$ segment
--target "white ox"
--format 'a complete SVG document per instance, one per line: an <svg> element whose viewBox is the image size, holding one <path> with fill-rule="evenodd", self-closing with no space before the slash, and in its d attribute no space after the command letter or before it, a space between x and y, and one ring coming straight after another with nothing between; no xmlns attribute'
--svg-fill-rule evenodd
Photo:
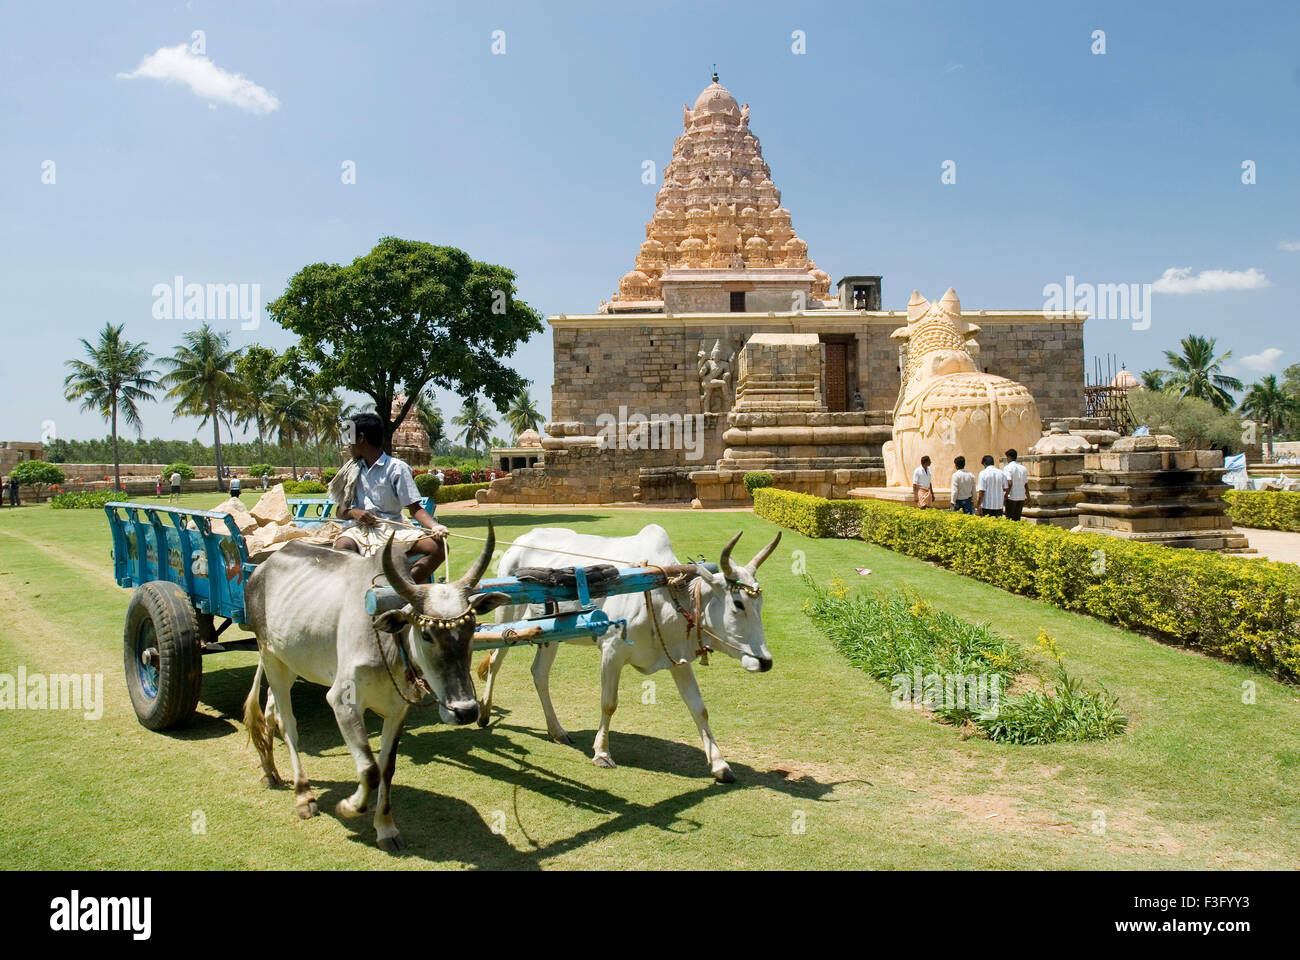
<svg viewBox="0 0 1300 960"><path fill-rule="evenodd" d="M391 538L380 557L368 557L294 541L259 566L247 582L246 599L249 621L257 636L261 658L244 709L244 720L260 758L267 786L281 784L272 753L272 729L279 725L290 754L298 815L306 819L317 814L317 803L301 763L290 689L297 677L329 688L326 697L357 767L359 784L353 795L338 802L337 814L348 819L366 813L377 790L374 819L379 846L393 853L405 846L391 816L390 795L398 744L409 708L429 694L446 724L467 724L479 717L471 673L471 647L477 615L509 599L506 594L477 592L477 585L490 560L495 540L490 523L485 547L469 571L452 583L419 585L412 580L400 559L394 560ZM382 575L406 603L401 609L372 616L365 611L365 593ZM367 708L384 717L378 763L370 747L364 719ZM271 689L265 713L259 702L263 671ZM424 681L423 691L411 682L412 677Z"/></svg>
<svg viewBox="0 0 1300 960"><path fill-rule="evenodd" d="M612 620L627 619L627 644L616 629L601 637L601 716L595 740L593 762L600 767L614 767L608 740L610 720L616 708L621 670L628 663L644 675L668 668L697 726L713 776L719 782L734 782L734 777L711 732L707 712L691 665L701 648L717 650L740 660L746 671L768 671L772 665L762 625L762 599L755 576L757 568L779 544L780 533L745 566L732 564L731 552L741 535L739 531L722 550L717 574L697 564L695 577L682 584L650 591L648 610L646 593L624 594L593 600ZM501 559L497 573L504 578L525 567L557 568L613 561L618 565L677 565L666 530L652 523L633 536L616 538L580 534L564 528L538 528L520 537ZM549 675L559 644L538 645L531 671L551 737L562 744L573 742L558 720L549 694ZM478 724L488 724L496 677L508 648L500 648L479 666L479 676L487 680ZM514 605L498 610L498 623L539 615L541 607ZM702 630L691 629L697 605ZM561 612L576 608L576 603L561 604Z"/></svg>

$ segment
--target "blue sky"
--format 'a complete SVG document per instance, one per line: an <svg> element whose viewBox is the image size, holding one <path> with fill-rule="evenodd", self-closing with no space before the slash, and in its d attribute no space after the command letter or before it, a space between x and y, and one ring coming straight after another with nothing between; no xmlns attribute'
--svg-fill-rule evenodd
<svg viewBox="0 0 1300 960"><path fill-rule="evenodd" d="M1127 320L1093 320L1085 328L1087 356L1116 352L1132 370L1156 365L1186 332L1209 334L1234 355L1233 371L1248 382L1300 360L1296 299L1300 268L1300 3L1271 3L519 3L189 3L0 4L0 110L0 314L6 439L37 439L50 419L61 437L104 436L105 424L62 400L63 363L108 320L166 353L189 323L153 318L153 286L182 275L188 283L259 283L265 303L307 262L350 262L386 234L453 245L518 272L520 295L545 314L592 312L632 264L657 187L641 183L642 161L667 162L682 116L717 67L723 83L751 109L750 123L811 257L835 279L846 273L883 273L884 306L902 309L913 287L933 298L954 285L967 309L1042 308L1047 283L1154 283L1173 268L1171 286L1196 292L1153 294L1150 329L1134 330ZM129 75L159 49L191 44L198 29L217 80L200 94L184 83ZM548 412L552 371L548 333L523 346L513 359ZM161 403L144 408L145 436L192 437L196 426ZM232 342L286 346L291 338L266 320L253 332L232 324ZM942 163L956 163L956 183L941 183ZM1093 31L1105 31L1105 55L1093 54ZM356 163L356 183L342 183L343 162ZM1242 162L1254 163L1256 183L1242 184ZM505 54L492 53L495 30L504 31ZM444 413L454 413L460 400L443 394ZM41 182L52 159L55 183Z"/></svg>

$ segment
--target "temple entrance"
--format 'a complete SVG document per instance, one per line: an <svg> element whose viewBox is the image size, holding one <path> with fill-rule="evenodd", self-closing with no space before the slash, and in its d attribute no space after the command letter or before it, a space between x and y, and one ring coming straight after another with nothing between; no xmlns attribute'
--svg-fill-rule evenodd
<svg viewBox="0 0 1300 960"><path fill-rule="evenodd" d="M827 410L831 412L842 412L848 410L847 379L847 343L840 341L824 342L825 357L824 374L824 391Z"/></svg>

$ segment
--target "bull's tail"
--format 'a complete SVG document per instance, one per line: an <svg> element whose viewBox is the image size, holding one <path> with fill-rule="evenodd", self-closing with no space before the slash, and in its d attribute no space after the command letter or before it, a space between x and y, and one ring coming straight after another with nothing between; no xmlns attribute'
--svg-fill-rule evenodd
<svg viewBox="0 0 1300 960"><path fill-rule="evenodd" d="M478 678L481 682L485 682L489 674L493 656L493 652L489 652L483 656L476 669Z"/></svg>
<svg viewBox="0 0 1300 960"><path fill-rule="evenodd" d="M250 741L257 750L264 764L272 760L273 754L273 743L272 734L260 702L260 695L263 673L263 665L260 656L251 689L245 701L243 718Z"/></svg>

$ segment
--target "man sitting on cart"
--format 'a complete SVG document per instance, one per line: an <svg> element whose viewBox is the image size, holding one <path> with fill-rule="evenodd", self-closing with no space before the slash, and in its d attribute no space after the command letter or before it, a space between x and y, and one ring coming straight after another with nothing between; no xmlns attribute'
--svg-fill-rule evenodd
<svg viewBox="0 0 1300 960"><path fill-rule="evenodd" d="M411 575L418 583L426 583L445 558L444 540L449 530L432 519L424 508L409 465L383 451L383 423L375 413L362 413L343 422L345 442L352 433L350 448L352 460L340 470L331 483L330 496L338 506L338 519L348 526L334 542L334 548L371 556L378 553L393 535L397 546L406 548L408 560L412 560ZM423 526L422 530L402 521L402 508L407 509L412 519Z"/></svg>

